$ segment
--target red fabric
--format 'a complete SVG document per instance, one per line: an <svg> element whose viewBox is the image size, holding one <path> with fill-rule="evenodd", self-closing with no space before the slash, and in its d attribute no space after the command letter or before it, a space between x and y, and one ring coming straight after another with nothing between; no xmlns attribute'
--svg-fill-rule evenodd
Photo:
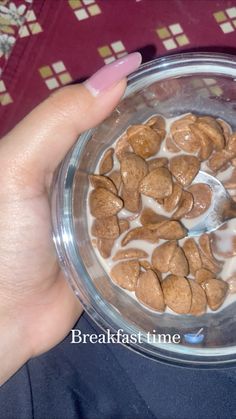
<svg viewBox="0 0 236 419"><path fill-rule="evenodd" d="M67 0L34 0L32 4L27 0L12 0L17 7L22 4L26 5L25 16L27 11L32 9L41 28L41 32L23 37L18 37L9 57L1 56L0 61L0 66L6 93L11 96L11 103L5 104L0 104L0 135L10 130L17 122L54 89L49 89L39 71L43 66L50 66L54 63L62 62L73 80L78 80L86 78L104 64L104 59L97 49L121 40L126 52L139 51L143 52L144 61L148 61L158 56L185 50L209 50L236 53L236 0L230 0L86 0L81 0L80 7L78 0L70 0L77 3L77 9L73 9ZM74 12L83 9L82 13L88 14L88 8L92 5L100 8L99 13L79 21ZM182 39L183 46L179 46L175 35L171 34L169 26L180 24L182 32L178 35L188 37ZM1 23L1 16L6 16L0 12L0 36L5 33L6 28ZM10 24L15 36L21 28ZM12 1L6 0L0 0L0 5L4 3L7 8ZM171 49L167 49L163 41L170 39ZM156 29L162 29L162 38L157 34ZM168 36L165 30L163 36L163 28L170 32ZM215 17L214 13L220 13Z"/></svg>

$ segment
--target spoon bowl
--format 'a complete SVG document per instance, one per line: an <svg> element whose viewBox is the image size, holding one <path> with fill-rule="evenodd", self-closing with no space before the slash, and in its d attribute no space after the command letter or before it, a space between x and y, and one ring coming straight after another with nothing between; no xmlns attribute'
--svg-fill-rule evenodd
<svg viewBox="0 0 236 419"><path fill-rule="evenodd" d="M220 181L215 177L203 171L199 171L192 184L201 183L207 184L210 188L212 192L212 199L211 204L207 212L202 215L196 224L192 226L188 230L188 236L190 237L199 236L204 233L208 233L213 231L219 228L223 224L227 221L235 217L236 217L236 204L231 197Z"/></svg>

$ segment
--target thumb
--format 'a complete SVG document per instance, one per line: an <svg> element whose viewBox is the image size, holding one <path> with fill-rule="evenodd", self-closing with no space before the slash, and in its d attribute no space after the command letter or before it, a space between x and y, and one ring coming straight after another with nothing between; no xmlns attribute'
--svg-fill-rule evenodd
<svg viewBox="0 0 236 419"><path fill-rule="evenodd" d="M139 67L142 56L138 53L133 53L103 67L83 84L68 86L57 91L38 106L17 125L0 143L0 149L1 167L11 171L11 176L19 178L19 174L27 176L27 184L33 186L43 186L47 177L53 172L76 140L79 134L88 129L95 126L111 113L123 94L126 87L126 80L123 78Z"/></svg>

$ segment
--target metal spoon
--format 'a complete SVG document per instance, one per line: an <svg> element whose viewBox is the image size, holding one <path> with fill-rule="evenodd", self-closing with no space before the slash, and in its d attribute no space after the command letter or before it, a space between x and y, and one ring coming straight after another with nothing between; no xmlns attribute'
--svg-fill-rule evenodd
<svg viewBox="0 0 236 419"><path fill-rule="evenodd" d="M212 192L212 200L211 205L206 213L203 214L200 222L188 229L188 236L198 236L204 233L214 231L227 221L231 219L236 217L236 202L234 202L227 191L219 180L205 172L199 171L198 175L197 175L192 183L205 183L211 188Z"/></svg>

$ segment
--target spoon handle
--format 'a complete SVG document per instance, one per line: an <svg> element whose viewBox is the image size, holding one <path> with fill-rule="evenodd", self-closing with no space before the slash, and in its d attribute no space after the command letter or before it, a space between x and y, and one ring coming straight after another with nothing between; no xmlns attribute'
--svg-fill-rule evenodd
<svg viewBox="0 0 236 419"><path fill-rule="evenodd" d="M225 221L234 218L236 218L236 202L230 199L227 203L227 207L226 205L223 212L223 217Z"/></svg>

